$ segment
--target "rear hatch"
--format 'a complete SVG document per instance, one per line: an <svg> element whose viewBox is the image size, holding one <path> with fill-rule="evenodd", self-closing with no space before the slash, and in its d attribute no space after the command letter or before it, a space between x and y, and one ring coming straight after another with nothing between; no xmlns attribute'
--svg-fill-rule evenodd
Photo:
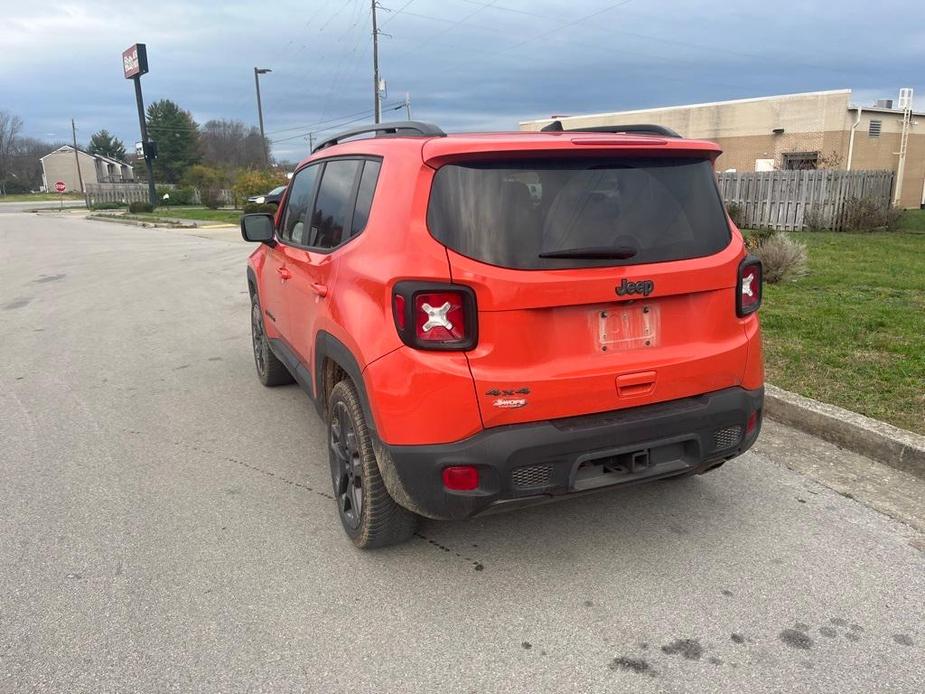
<svg viewBox="0 0 925 694"><path fill-rule="evenodd" d="M638 146L628 151L564 152L560 144L556 151L456 157L440 160L431 191L427 221L431 234L446 247L453 281L473 287L477 297L479 341L467 355L485 426L493 426L589 414L686 397L740 384L748 352L744 330L735 312L735 286L743 249L733 239L714 179L711 152L691 150L649 151Z"/></svg>

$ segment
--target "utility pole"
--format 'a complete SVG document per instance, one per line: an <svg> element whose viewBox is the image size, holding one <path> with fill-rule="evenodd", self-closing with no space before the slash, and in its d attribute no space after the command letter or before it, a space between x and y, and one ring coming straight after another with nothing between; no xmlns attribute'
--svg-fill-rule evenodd
<svg viewBox="0 0 925 694"><path fill-rule="evenodd" d="M258 111L258 115L261 138L262 149L263 149L265 165L269 167L269 154L265 137L260 88L259 83L259 75L268 73L272 71L271 69L254 67L254 73Z"/></svg>
<svg viewBox="0 0 925 694"><path fill-rule="evenodd" d="M381 120L380 82L379 69L378 42L378 37L379 33L377 23L377 0L371 0L372 29L373 41L373 71L374 93L374 121L377 125Z"/></svg>
<svg viewBox="0 0 925 694"><path fill-rule="evenodd" d="M72 127L73 145L75 156L75 160L77 167L80 193L85 194L80 167L80 163L77 144L75 120L72 117Z"/></svg>
<svg viewBox="0 0 925 694"><path fill-rule="evenodd" d="M411 105L411 100L410 93L406 93L404 105L406 112L407 120L412 120Z"/></svg>
<svg viewBox="0 0 925 694"><path fill-rule="evenodd" d="M314 148L314 133L309 131L308 135L309 143L310 147L309 152L313 152Z"/></svg>

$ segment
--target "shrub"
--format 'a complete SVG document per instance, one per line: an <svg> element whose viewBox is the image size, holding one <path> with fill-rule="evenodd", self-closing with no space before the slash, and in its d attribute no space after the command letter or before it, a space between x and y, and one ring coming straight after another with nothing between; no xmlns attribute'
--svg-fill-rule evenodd
<svg viewBox="0 0 925 694"><path fill-rule="evenodd" d="M727 212L735 225L740 229L744 227L746 223L745 208L741 203L731 202L726 205Z"/></svg>
<svg viewBox="0 0 925 694"><path fill-rule="evenodd" d="M819 205L815 205L806 209L804 215L804 228L809 231L824 231L826 228L822 207Z"/></svg>
<svg viewBox="0 0 925 694"><path fill-rule="evenodd" d="M846 231L866 231L887 229L892 230L896 228L902 215L902 210L890 205L885 205L872 198L850 198L845 201L842 213L842 228Z"/></svg>
<svg viewBox="0 0 925 694"><path fill-rule="evenodd" d="M772 237L775 232L769 229L753 229L743 232L743 235L746 247L749 251L753 251L760 247L764 242Z"/></svg>
<svg viewBox="0 0 925 694"><path fill-rule="evenodd" d="M178 205L192 205L195 201L195 191L192 187L186 186L176 188L170 192L170 196L171 204Z"/></svg>
<svg viewBox="0 0 925 694"><path fill-rule="evenodd" d="M0 181L0 190L5 194L25 194L31 192L30 183L28 181L12 177L10 177Z"/></svg>
<svg viewBox="0 0 925 694"><path fill-rule="evenodd" d="M103 202L90 205L90 211L97 211L108 210L121 209L126 207L126 203L122 202Z"/></svg>
<svg viewBox="0 0 925 694"><path fill-rule="evenodd" d="M791 238L785 233L777 232L760 243L752 252L756 256L762 261L764 280L769 283L792 281L808 273L806 245Z"/></svg>
<svg viewBox="0 0 925 694"><path fill-rule="evenodd" d="M189 186L183 186L171 188L164 186L158 186L156 190L157 197L161 205L167 206L190 205L195 204L195 189ZM165 194L169 196L165 201L164 197Z"/></svg>
<svg viewBox="0 0 925 694"><path fill-rule="evenodd" d="M222 204L223 200L221 194L221 189L210 187L200 189L199 195L201 204L210 209L218 209Z"/></svg>
<svg viewBox="0 0 925 694"><path fill-rule="evenodd" d="M150 213L154 211L154 207L150 203L146 202L137 201L129 202L128 208L129 212L133 214L142 213Z"/></svg>
<svg viewBox="0 0 925 694"><path fill-rule="evenodd" d="M263 213L276 214L277 206L273 204L263 203L264 204L256 203L245 203L243 207L243 211L245 214L258 213Z"/></svg>
<svg viewBox="0 0 925 694"><path fill-rule="evenodd" d="M221 190L227 179L224 172L216 168L203 165L195 165L190 167L184 177L184 183L198 191L201 204L211 209L217 209L222 204Z"/></svg>
<svg viewBox="0 0 925 694"><path fill-rule="evenodd" d="M266 193L274 188L287 183L286 174L270 169L254 170L242 171L237 174L233 187L236 198L246 200L247 197Z"/></svg>

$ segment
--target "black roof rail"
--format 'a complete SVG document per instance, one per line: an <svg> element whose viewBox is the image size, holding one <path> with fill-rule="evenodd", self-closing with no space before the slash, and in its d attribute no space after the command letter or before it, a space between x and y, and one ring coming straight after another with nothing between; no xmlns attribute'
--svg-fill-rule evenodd
<svg viewBox="0 0 925 694"><path fill-rule="evenodd" d="M362 134L375 133L376 137L403 136L444 137L446 133L436 125L430 123L408 120L357 127L337 134L320 142L312 151L313 153L330 146L335 145L345 140Z"/></svg>
<svg viewBox="0 0 925 694"><path fill-rule="evenodd" d="M651 134L675 138L682 138L677 132L664 126L649 124L638 124L595 126L565 129L560 120L554 120L542 128L540 132L594 132L617 133L640 133Z"/></svg>

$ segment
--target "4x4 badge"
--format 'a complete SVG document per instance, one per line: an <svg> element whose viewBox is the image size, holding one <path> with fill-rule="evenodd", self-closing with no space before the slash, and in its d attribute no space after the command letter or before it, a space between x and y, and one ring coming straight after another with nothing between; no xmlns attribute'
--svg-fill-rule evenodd
<svg viewBox="0 0 925 694"><path fill-rule="evenodd" d="M624 278L621 283L616 289L616 294L621 296L635 294L641 294L647 297L654 289L654 281L651 280L629 281Z"/></svg>

